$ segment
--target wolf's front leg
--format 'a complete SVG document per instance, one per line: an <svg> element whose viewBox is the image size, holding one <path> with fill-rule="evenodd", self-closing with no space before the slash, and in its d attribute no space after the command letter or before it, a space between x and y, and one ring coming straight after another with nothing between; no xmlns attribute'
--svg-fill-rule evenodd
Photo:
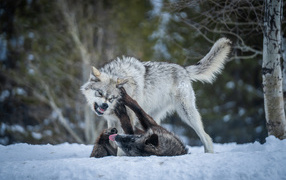
<svg viewBox="0 0 286 180"><path fill-rule="evenodd" d="M134 134L134 132L132 124L128 115L127 112L125 105L124 106L123 102L119 101L116 105L116 109L115 107L114 111L116 115L119 119L121 126L121 127L123 130L125 134Z"/></svg>
<svg viewBox="0 0 286 180"><path fill-rule="evenodd" d="M121 90L121 94L123 103L127 106L135 113L143 128L146 130L152 126L154 125L156 126L157 124L152 117L147 114L140 106L137 102L137 101L133 99L128 95L123 87L121 87L120 90Z"/></svg>

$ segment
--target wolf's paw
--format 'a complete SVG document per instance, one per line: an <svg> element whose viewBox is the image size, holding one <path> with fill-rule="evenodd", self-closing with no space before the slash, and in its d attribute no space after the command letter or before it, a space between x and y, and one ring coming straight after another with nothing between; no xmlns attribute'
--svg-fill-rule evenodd
<svg viewBox="0 0 286 180"><path fill-rule="evenodd" d="M120 99L116 105L115 110L114 108L114 112L118 118L124 118L122 117L127 116L126 108L124 104L124 100L122 99Z"/></svg>
<svg viewBox="0 0 286 180"><path fill-rule="evenodd" d="M120 94L122 98L126 97L127 93L125 89L122 87L118 88L120 89Z"/></svg>

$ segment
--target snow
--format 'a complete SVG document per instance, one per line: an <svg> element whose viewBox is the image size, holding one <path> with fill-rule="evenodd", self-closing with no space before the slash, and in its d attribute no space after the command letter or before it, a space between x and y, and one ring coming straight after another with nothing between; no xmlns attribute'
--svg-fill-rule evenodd
<svg viewBox="0 0 286 180"><path fill-rule="evenodd" d="M194 179L198 180L203 179L217 179L221 180L228 179L246 179L273 180L286 179L286 140L281 141L271 136L266 139L266 143L262 145L257 142L253 143L238 145L234 143L224 144L215 144L215 154L207 154L203 153L203 147L189 147L191 154L181 156L167 157L159 157L155 156L147 157L106 157L98 159L93 158L89 158L92 149L92 145L71 144L66 143L58 145L39 145L17 144L6 146L0 146L0 179L83 179L116 179L120 180L137 179L162 179L166 180L171 179Z"/></svg>

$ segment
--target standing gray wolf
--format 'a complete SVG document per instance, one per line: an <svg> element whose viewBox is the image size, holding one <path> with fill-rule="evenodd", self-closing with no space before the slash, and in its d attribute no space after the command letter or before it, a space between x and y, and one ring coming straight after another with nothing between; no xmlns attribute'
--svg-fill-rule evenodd
<svg viewBox="0 0 286 180"><path fill-rule="evenodd" d="M138 103L127 94L124 88L120 88L121 90L121 97L120 101L117 106L115 113L120 120L123 129L127 130L132 127L131 123L126 110L125 105L129 107L136 115L139 121L143 128L143 131L141 130L135 134L133 131L125 131L125 134L117 134L116 128L113 128L105 130L103 132L98 139L95 144L92 152L91 157L101 157L113 155L114 157L116 154L116 148L113 147L108 140L115 141L116 143L123 151L127 156L148 156L152 155L163 156L171 156L187 154L187 150L186 146L182 143L180 139L173 134L168 131L164 128L160 126L140 107Z"/></svg>
<svg viewBox="0 0 286 180"><path fill-rule="evenodd" d="M108 123L108 127L119 127L118 119L114 112L117 100L120 99L120 91L116 87L119 81L120 85L124 87L129 95L138 102L145 111L159 124L166 115L176 111L183 121L193 128L199 137L203 144L206 152L213 152L213 145L212 140L208 134L204 131L202 120L195 103L195 95L192 86L193 81L209 82L210 84L214 79L216 74L220 73L231 49L231 41L225 38L220 38L213 46L207 55L195 65L185 67L175 64L163 62L142 62L132 57L127 57L119 58L105 65L99 70L93 67L89 79L81 88L82 92L85 96L89 105L96 114L105 118ZM129 110L127 111L134 127L138 122L134 114Z"/></svg>

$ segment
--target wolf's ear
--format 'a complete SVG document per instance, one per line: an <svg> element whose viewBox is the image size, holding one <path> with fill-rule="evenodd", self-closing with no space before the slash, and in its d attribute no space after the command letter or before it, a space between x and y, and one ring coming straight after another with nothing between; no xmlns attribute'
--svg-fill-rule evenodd
<svg viewBox="0 0 286 180"><path fill-rule="evenodd" d="M157 134L152 134L145 142L146 145L150 144L156 147L156 145L157 147L159 143L159 139Z"/></svg>
<svg viewBox="0 0 286 180"><path fill-rule="evenodd" d="M122 86L128 82L128 79L122 79L118 78L116 83L116 87L119 88L124 87Z"/></svg>
<svg viewBox="0 0 286 180"><path fill-rule="evenodd" d="M99 70L92 66L92 71L91 72L95 77L99 78L101 74Z"/></svg>
<svg viewBox="0 0 286 180"><path fill-rule="evenodd" d="M99 70L92 66L91 72L90 75L90 80L95 81L100 81L100 76L101 74Z"/></svg>

